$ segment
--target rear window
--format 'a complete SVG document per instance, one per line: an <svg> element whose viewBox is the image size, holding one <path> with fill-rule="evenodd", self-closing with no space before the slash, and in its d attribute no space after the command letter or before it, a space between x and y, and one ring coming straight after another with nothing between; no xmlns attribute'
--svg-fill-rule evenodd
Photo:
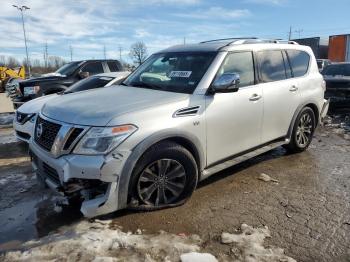
<svg viewBox="0 0 350 262"><path fill-rule="evenodd" d="M286 79L286 72L283 58L282 53L280 50L265 50L267 51L262 51L258 52L258 56L260 69L260 77L261 81L266 82L270 82L282 80Z"/></svg>
<svg viewBox="0 0 350 262"><path fill-rule="evenodd" d="M109 68L111 72L116 72L120 71L120 70L116 62L109 61L111 62L107 62Z"/></svg>
<svg viewBox="0 0 350 262"><path fill-rule="evenodd" d="M326 67L325 68L322 73L323 75L338 76L350 76L350 64L335 64L333 65L329 65Z"/></svg>
<svg viewBox="0 0 350 262"><path fill-rule="evenodd" d="M292 73L294 77L299 77L303 76L307 73L309 66L310 57L306 52L297 50L287 50L287 52L290 64L292 69Z"/></svg>

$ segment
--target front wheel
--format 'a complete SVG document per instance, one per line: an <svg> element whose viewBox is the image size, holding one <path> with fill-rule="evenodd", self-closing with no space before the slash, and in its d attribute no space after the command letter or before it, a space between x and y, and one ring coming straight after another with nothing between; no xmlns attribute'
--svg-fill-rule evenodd
<svg viewBox="0 0 350 262"><path fill-rule="evenodd" d="M191 195L196 188L198 177L198 173L196 161L190 152L185 148L173 142L161 142L148 150L141 158L138 162L134 170L132 180L130 191L133 199L137 199L139 209L153 210L168 207L173 207L183 204Z"/></svg>
<svg viewBox="0 0 350 262"><path fill-rule="evenodd" d="M295 121L291 137L290 143L284 146L287 150L292 153L296 153L304 151L310 144L312 140L316 125L315 115L312 109L306 106L299 114Z"/></svg>

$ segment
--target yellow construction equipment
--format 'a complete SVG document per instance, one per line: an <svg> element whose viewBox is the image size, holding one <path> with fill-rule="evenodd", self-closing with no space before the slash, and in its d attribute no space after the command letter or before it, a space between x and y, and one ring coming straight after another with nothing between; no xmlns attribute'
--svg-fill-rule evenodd
<svg viewBox="0 0 350 262"><path fill-rule="evenodd" d="M5 86L8 81L13 78L16 78L25 79L25 67L23 66L16 68L12 69L5 66L0 66L0 92L2 92L5 90Z"/></svg>

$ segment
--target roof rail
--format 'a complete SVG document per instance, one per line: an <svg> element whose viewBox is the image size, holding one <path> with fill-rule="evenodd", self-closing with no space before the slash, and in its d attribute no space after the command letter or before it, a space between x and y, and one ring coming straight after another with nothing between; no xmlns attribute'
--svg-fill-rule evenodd
<svg viewBox="0 0 350 262"><path fill-rule="evenodd" d="M203 41L199 43L201 44L206 43L217 42L221 41L234 40L238 40L253 39L259 39L256 37L238 37L234 38L226 38L218 39Z"/></svg>

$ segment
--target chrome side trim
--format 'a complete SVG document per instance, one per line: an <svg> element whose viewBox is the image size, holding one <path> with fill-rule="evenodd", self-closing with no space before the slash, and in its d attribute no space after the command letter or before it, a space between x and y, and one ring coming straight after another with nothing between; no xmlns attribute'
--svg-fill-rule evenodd
<svg viewBox="0 0 350 262"><path fill-rule="evenodd" d="M276 142L262 147L238 157L229 160L219 164L203 170L201 178L201 180L203 180L218 172L249 159L261 154L262 154L275 148L282 145L289 143L289 139L285 139L284 141Z"/></svg>
<svg viewBox="0 0 350 262"><path fill-rule="evenodd" d="M182 108L176 111L173 115L174 118L179 117L192 116L197 115L200 109L200 108L199 104L198 106L192 106L184 108Z"/></svg>

